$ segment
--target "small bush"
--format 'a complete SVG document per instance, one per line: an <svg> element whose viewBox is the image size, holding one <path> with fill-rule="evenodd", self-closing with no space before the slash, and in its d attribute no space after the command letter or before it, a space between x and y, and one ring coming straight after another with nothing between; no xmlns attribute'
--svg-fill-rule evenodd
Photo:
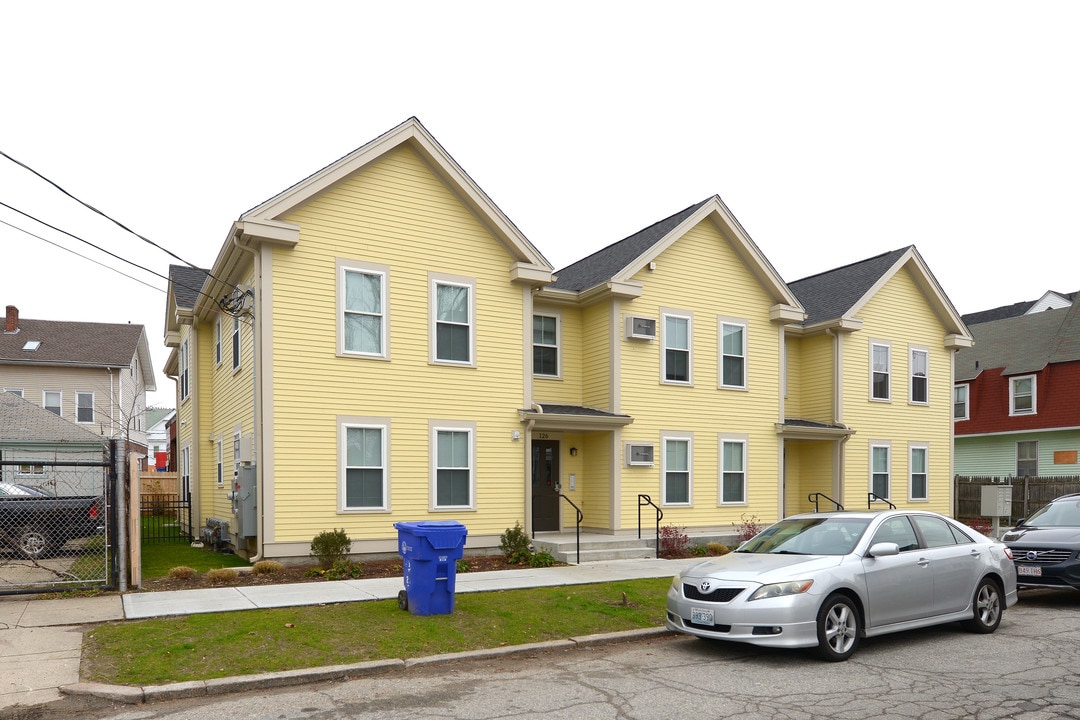
<svg viewBox="0 0 1080 720"><path fill-rule="evenodd" d="M214 585L220 585L232 583L237 579L239 574L237 570L232 568L217 568L207 571L206 578L209 584Z"/></svg>
<svg viewBox="0 0 1080 720"><path fill-rule="evenodd" d="M730 552L731 548L724 544L717 542L711 542L706 545L707 554L711 556L717 556L724 555Z"/></svg>
<svg viewBox="0 0 1080 720"><path fill-rule="evenodd" d="M527 563L532 555L531 548L531 540L521 526L520 522L516 522L514 528L509 528L501 535L499 547L508 563L515 564Z"/></svg>
<svg viewBox="0 0 1080 720"><path fill-rule="evenodd" d="M690 538L684 533L685 529L671 525L661 526L658 539L659 547L659 555L668 558L678 558L687 557L690 552Z"/></svg>
<svg viewBox="0 0 1080 720"><path fill-rule="evenodd" d="M337 580L354 579L362 577L363 573L361 563L356 561L352 561L345 559L339 559L334 562L330 568L323 570L322 576L329 580Z"/></svg>
<svg viewBox="0 0 1080 720"><path fill-rule="evenodd" d="M527 563L532 567L537 568L554 566L556 562L555 558L547 551L543 551L532 554Z"/></svg>
<svg viewBox="0 0 1080 720"><path fill-rule="evenodd" d="M760 520L754 515L747 516L745 512L741 516L741 522L732 524L736 531L740 542L745 542L758 534L763 529Z"/></svg>
<svg viewBox="0 0 1080 720"><path fill-rule="evenodd" d="M331 531L322 531L311 540L310 556L317 558L324 571L331 569L336 562L344 560L351 549L351 540L342 528Z"/></svg>
<svg viewBox="0 0 1080 720"><path fill-rule="evenodd" d="M192 568L187 566L178 566L171 568L168 572L168 577L175 579L190 579L196 575L196 571Z"/></svg>
<svg viewBox="0 0 1080 720"><path fill-rule="evenodd" d="M471 571L467 560L463 558L459 558L456 562L456 573L465 573Z"/></svg>
<svg viewBox="0 0 1080 720"><path fill-rule="evenodd" d="M706 556L708 553L708 547L701 545L693 545L690 549L690 554L697 557Z"/></svg>
<svg viewBox="0 0 1080 720"><path fill-rule="evenodd" d="M268 560L261 560L253 564L251 572L257 575L273 575L284 571L284 565L278 561Z"/></svg>

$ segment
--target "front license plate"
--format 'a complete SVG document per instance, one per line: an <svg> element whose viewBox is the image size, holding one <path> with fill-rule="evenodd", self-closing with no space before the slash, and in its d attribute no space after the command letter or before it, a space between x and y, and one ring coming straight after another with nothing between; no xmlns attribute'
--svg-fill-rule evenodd
<svg viewBox="0 0 1080 720"><path fill-rule="evenodd" d="M691 622L695 624L704 625L714 625L714 613L712 609L692 607L691 610Z"/></svg>
<svg viewBox="0 0 1080 720"><path fill-rule="evenodd" d="M1016 567L1018 577L1019 576L1041 577L1042 574L1040 566L1021 566Z"/></svg>

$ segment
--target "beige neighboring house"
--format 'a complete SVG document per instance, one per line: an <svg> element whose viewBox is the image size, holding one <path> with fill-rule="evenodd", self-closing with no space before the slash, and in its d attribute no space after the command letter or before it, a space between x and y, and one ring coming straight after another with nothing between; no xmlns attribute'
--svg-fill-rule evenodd
<svg viewBox="0 0 1080 720"><path fill-rule="evenodd" d="M129 451L145 454L147 450L146 393L156 389L153 369L144 327L140 325L27 319L20 318L17 306L8 305L0 341L0 389L18 396L102 438L128 439Z"/></svg>

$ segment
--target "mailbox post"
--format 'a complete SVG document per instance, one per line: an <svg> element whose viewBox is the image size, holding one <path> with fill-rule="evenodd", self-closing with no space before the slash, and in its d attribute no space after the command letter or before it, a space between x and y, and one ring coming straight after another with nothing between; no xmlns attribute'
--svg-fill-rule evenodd
<svg viewBox="0 0 1080 720"><path fill-rule="evenodd" d="M981 489L981 515L993 518L993 538L1000 538L1000 520L1002 516L1011 518L1012 512L1012 485L984 485Z"/></svg>

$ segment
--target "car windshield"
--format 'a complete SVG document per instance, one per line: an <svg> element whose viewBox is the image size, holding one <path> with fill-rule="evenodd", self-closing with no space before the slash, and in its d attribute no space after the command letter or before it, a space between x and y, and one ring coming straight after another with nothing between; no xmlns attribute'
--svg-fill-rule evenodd
<svg viewBox="0 0 1080 720"><path fill-rule="evenodd" d="M767 528L738 548L736 552L815 555L843 555L851 552L869 524L869 519L836 517L796 518L783 520Z"/></svg>
<svg viewBox="0 0 1080 720"><path fill-rule="evenodd" d="M1024 521L1024 526L1055 527L1080 527L1080 497L1052 502L1040 509Z"/></svg>

